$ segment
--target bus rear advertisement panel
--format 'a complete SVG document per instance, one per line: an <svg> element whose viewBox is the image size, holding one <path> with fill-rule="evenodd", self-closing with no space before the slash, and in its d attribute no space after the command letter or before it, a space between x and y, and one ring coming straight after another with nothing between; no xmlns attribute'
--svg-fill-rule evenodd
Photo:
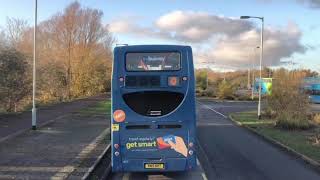
<svg viewBox="0 0 320 180"><path fill-rule="evenodd" d="M195 112L195 87L193 61L191 48L187 46L161 45L142 45L140 46L128 46L116 47L114 51L114 58L112 78L112 151L112 169L114 172L125 171L182 171L193 169L196 165L195 140L196 117Z"/></svg>

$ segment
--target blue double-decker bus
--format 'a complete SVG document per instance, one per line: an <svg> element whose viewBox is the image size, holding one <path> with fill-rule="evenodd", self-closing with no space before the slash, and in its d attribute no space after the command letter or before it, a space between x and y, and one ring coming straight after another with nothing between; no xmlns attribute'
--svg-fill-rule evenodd
<svg viewBox="0 0 320 180"><path fill-rule="evenodd" d="M182 171L193 169L196 165L195 142L196 117L195 106L195 85L193 59L191 47L187 46L167 45L136 45L134 46L123 46L115 47L112 77L112 115L111 119L112 131L111 139L112 147L112 172L131 171Z"/></svg>

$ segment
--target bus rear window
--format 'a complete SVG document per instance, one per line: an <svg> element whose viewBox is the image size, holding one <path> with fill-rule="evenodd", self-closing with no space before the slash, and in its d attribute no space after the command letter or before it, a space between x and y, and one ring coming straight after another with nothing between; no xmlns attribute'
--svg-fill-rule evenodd
<svg viewBox="0 0 320 180"><path fill-rule="evenodd" d="M162 52L160 53L127 53L126 56L126 70L129 71L175 71L180 70L181 66L181 57L180 53L176 52Z"/></svg>

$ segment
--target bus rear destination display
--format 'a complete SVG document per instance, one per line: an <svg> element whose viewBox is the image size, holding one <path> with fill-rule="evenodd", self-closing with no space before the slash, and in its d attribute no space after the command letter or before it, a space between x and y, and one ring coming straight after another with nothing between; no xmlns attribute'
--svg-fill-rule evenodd
<svg viewBox="0 0 320 180"><path fill-rule="evenodd" d="M175 71L180 70L180 53L178 52L161 52L159 53L127 53L126 56L126 67L127 71Z"/></svg>

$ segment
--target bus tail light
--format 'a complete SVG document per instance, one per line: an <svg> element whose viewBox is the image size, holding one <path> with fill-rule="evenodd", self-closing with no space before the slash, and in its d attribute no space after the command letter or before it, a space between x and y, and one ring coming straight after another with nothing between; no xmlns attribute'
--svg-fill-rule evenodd
<svg viewBox="0 0 320 180"><path fill-rule="evenodd" d="M180 82L179 83L179 78L176 76L171 76L169 77L168 78L168 85L171 86L178 86Z"/></svg>
<svg viewBox="0 0 320 180"><path fill-rule="evenodd" d="M124 80L123 76L122 78L121 76L119 79L120 82L123 82Z"/></svg>
<svg viewBox="0 0 320 180"><path fill-rule="evenodd" d="M115 154L115 156L119 156L121 154L117 151L113 154Z"/></svg>
<svg viewBox="0 0 320 180"><path fill-rule="evenodd" d="M114 144L114 148L117 149L119 148L119 144Z"/></svg>
<svg viewBox="0 0 320 180"><path fill-rule="evenodd" d="M194 144L191 142L189 144L190 149L191 148L192 148Z"/></svg>
<svg viewBox="0 0 320 180"><path fill-rule="evenodd" d="M193 155L193 150L189 150L189 155Z"/></svg>

